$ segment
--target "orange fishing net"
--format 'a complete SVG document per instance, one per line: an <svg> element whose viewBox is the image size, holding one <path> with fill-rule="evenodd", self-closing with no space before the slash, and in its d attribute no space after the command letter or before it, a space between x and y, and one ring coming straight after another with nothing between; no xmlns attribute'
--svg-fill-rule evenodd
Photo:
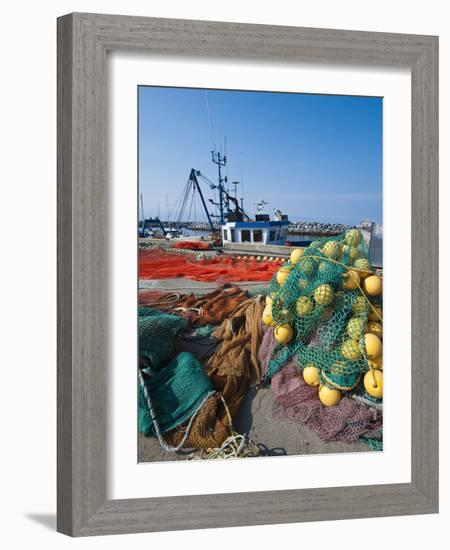
<svg viewBox="0 0 450 550"><path fill-rule="evenodd" d="M247 261L239 260L227 255L223 255L210 258L198 258L193 255L173 254L159 250L139 250L139 279L168 279L181 277L204 282L213 282L264 281L270 281L273 275L279 268L281 264L281 260L267 261L257 261L254 257Z"/></svg>
<svg viewBox="0 0 450 550"><path fill-rule="evenodd" d="M230 436L231 428L222 404L219 394L212 394L198 413L193 423L188 436L183 446L187 448L204 449L220 447L226 438ZM165 434L165 438L169 444L176 446L181 442L186 432L187 427L187 423Z"/></svg>
<svg viewBox="0 0 450 550"><path fill-rule="evenodd" d="M261 316L265 303L262 297L258 296L244 301L214 332L213 336L218 339L220 343L214 354L209 360L206 366L206 371L215 389L221 392L229 408L232 418L236 415L242 403L249 383L259 384L261 380L260 371L258 363L258 351L262 337L262 329ZM221 417L222 422L226 421L226 417Z"/></svg>
<svg viewBox="0 0 450 550"><path fill-rule="evenodd" d="M153 290L142 290L139 295L139 305L152 307L162 311L171 312L183 317L188 318L191 324L197 326L202 326L210 324L219 324L225 319L243 302L249 298L247 292L234 285L226 285L204 295L169 293L163 293Z"/></svg>
<svg viewBox="0 0 450 550"><path fill-rule="evenodd" d="M204 242L200 241L178 241L173 243L172 244L172 248L180 249L201 250L206 250L210 249L212 245L209 243Z"/></svg>

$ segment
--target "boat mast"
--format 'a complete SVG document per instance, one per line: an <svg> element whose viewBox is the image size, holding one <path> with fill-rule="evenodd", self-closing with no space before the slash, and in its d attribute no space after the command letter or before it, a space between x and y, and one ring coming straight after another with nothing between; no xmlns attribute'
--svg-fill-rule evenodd
<svg viewBox="0 0 450 550"><path fill-rule="evenodd" d="M212 150L211 151L212 162L218 166L218 179L219 183L218 187L219 193L219 213L220 223L223 225L225 222L225 202L226 192L224 187L224 183L227 183L227 177L222 178L221 168L226 166L227 159L226 154L221 155L220 151Z"/></svg>

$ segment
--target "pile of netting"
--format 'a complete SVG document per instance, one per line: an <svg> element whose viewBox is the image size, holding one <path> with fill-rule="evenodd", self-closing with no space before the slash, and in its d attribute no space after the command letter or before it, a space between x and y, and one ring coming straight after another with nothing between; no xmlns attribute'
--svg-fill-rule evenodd
<svg viewBox="0 0 450 550"><path fill-rule="evenodd" d="M172 248L179 249L203 250L207 250L212 248L212 244L210 243L199 241L177 241L172 243Z"/></svg>
<svg viewBox="0 0 450 550"><path fill-rule="evenodd" d="M174 293L169 293L151 289L145 290L141 290L139 294L139 305L157 308L158 310L176 314L187 319L192 326L218 325L225 319L232 314L237 307L249 297L247 292L234 285L226 284L212 291L202 295Z"/></svg>
<svg viewBox="0 0 450 550"><path fill-rule="evenodd" d="M202 365L192 353L186 352L177 353L175 342L186 330L188 324L186 319L148 307L140 307L138 328L139 342L139 431L149 436L156 436L164 449L168 451L177 451L185 445L190 445L200 448L207 448L219 444L229 436L229 432L222 424L217 416L218 398Z"/></svg>
<svg viewBox="0 0 450 550"><path fill-rule="evenodd" d="M238 410L248 385L251 381L260 380L256 353L262 333L260 319L264 304L262 298L241 297L242 291L233 286L229 289L218 289L215 296L219 298L227 292L235 295L240 305L220 325L213 327L209 326L205 334L187 330L190 323L186 318L150 307L139 307L139 431L145 435L157 437L162 448L175 453L183 447L204 450L203 458L230 458L240 456L254 456L258 452L251 441L234 431L231 418ZM214 340L213 349L217 348L217 355L204 354L205 367L199 360L203 352L185 351L186 349L205 346L205 339Z"/></svg>
<svg viewBox="0 0 450 550"><path fill-rule="evenodd" d="M369 402L364 403L349 395L344 395L338 404L332 407L326 407L319 400L316 386L307 384L300 374L301 370L297 359L294 355L271 380L271 387L274 394L277 416L305 426L314 430L323 441L336 441L351 442L356 441L369 431L378 430L382 427L382 408L376 408ZM266 374L268 366L277 343L270 327L265 327L261 345L258 351L258 359L262 376Z"/></svg>
<svg viewBox="0 0 450 550"><path fill-rule="evenodd" d="M364 375L364 388L373 397L382 398L382 279L370 265L367 246L358 230L353 229L338 237L318 239L305 249L293 250L289 264L282 267L271 280L262 322L273 327L275 340L278 344L268 365L265 380L269 381L294 355L303 371L305 383L319 387L319 397L324 405L336 405L342 397L342 393L356 388Z"/></svg>
<svg viewBox="0 0 450 550"><path fill-rule="evenodd" d="M191 255L172 254L158 249L152 250L139 250L139 279L167 279L183 277L197 281L217 283L247 281L269 281L280 266L282 260L268 261L257 261L253 258L247 262L225 255L208 258Z"/></svg>

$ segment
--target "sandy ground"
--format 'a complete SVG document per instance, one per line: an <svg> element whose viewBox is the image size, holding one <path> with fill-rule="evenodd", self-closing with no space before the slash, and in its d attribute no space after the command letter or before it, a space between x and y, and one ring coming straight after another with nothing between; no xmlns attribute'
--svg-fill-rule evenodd
<svg viewBox="0 0 450 550"><path fill-rule="evenodd" d="M177 292L201 294L210 292L223 285L221 283L207 282L208 283L182 278L174 278L168 279L139 280L139 290L158 290L172 292ZM238 283L228 283L231 284L235 284L244 290L251 290L268 287L270 282L243 281Z"/></svg>
<svg viewBox="0 0 450 550"><path fill-rule="evenodd" d="M260 448L262 456L274 456L313 454L340 453L369 451L368 446L361 442L348 443L338 442L323 442L313 430L288 420L278 419L275 413L275 403L271 387L261 388L256 392L255 388L250 388L239 413L234 420L234 428L240 433L247 433L250 437ZM156 461L186 460L192 452L186 451L176 454L164 451L160 446L156 438L139 435L139 462Z"/></svg>

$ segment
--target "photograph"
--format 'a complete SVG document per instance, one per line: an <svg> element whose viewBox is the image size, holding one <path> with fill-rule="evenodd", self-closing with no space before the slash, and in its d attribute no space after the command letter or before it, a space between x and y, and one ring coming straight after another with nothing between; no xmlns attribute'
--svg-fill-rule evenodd
<svg viewBox="0 0 450 550"><path fill-rule="evenodd" d="M383 384L382 139L383 99L378 97L138 86L138 334L138 462L383 451Z"/></svg>

